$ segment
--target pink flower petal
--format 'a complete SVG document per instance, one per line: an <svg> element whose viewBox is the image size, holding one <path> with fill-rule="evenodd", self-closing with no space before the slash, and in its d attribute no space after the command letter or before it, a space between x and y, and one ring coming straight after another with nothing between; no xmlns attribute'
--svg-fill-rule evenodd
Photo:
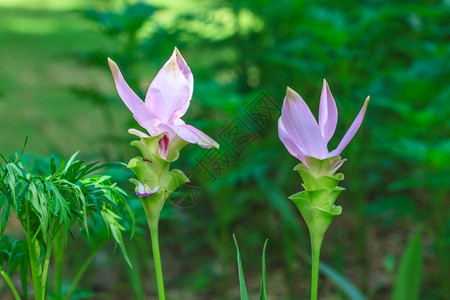
<svg viewBox="0 0 450 300"><path fill-rule="evenodd" d="M193 91L193 77L191 72L178 50L176 47L172 55L158 73L152 82L147 92L145 103L146 107L156 115L162 123L170 124L177 118L181 117L186 111L189 105Z"/></svg>
<svg viewBox="0 0 450 300"><path fill-rule="evenodd" d="M338 112L335 101L332 95L328 85L325 78L323 82L323 87L320 100L319 115L319 120L318 124L323 138L326 145L333 135L335 131L337 123L338 117Z"/></svg>
<svg viewBox="0 0 450 300"><path fill-rule="evenodd" d="M122 75L119 68L115 62L108 58L108 63L110 68L112 72L118 94L129 109L133 114L133 116L140 125L144 128L148 130L151 135L154 131L154 129L157 122L157 117L150 112L142 101L127 84Z"/></svg>
<svg viewBox="0 0 450 300"><path fill-rule="evenodd" d="M302 161L304 163L306 162L305 158L303 154L303 150L296 145L291 139L283 123L283 121L281 117L280 116L278 123L278 131L280 140L281 140L290 154L295 157Z"/></svg>
<svg viewBox="0 0 450 300"><path fill-rule="evenodd" d="M320 159L325 157L328 153L326 145L323 139L318 125L309 108L300 95L290 88L287 88L287 93L282 108L282 119L286 129L292 141L300 148L304 149L303 155L313 156Z"/></svg>
<svg viewBox="0 0 450 300"><path fill-rule="evenodd" d="M204 133L196 128L190 125L171 125L171 127L176 134L178 136L182 139L189 143L196 144L204 148L218 148L220 145Z"/></svg>
<svg viewBox="0 0 450 300"><path fill-rule="evenodd" d="M176 55L177 62L181 72L182 72L184 76L188 82L188 85L190 89L190 93L189 98L190 100L192 98L193 90L193 75L190 69L179 51L175 46L174 52Z"/></svg>
<svg viewBox="0 0 450 300"><path fill-rule="evenodd" d="M134 135L137 136L142 139L143 138L147 138L151 137L147 134L139 130L132 128L131 127L128 131L129 133Z"/></svg>
<svg viewBox="0 0 450 300"><path fill-rule="evenodd" d="M340 142L337 148L329 153L327 156L328 157L336 156L341 154L341 153L345 148L354 136L362 123L370 98L371 97L367 97L362 108L350 127Z"/></svg>

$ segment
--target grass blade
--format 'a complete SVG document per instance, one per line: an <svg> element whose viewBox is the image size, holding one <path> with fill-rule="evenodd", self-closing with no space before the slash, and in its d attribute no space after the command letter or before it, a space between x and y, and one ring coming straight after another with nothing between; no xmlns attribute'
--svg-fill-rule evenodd
<svg viewBox="0 0 450 300"><path fill-rule="evenodd" d="M409 242L403 254L400 262L398 271L396 276L394 288L391 300L415 300L419 299L423 260L422 249L422 244L420 232L417 231Z"/></svg>
<svg viewBox="0 0 450 300"><path fill-rule="evenodd" d="M262 275L260 291L260 300L266 300L268 299L267 295L266 282L266 271L265 254L266 248L268 241L268 239L267 239L264 244L263 248L262 257Z"/></svg>
<svg viewBox="0 0 450 300"><path fill-rule="evenodd" d="M233 233L233 237L236 248L237 254L238 271L239 277L240 290L241 300L249 300L249 299L246 287L244 275L242 266L240 254L237 241L235 236Z"/></svg>

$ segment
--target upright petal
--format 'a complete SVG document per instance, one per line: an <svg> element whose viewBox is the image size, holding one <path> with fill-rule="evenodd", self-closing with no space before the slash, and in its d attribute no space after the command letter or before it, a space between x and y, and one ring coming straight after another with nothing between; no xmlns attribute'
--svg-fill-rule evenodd
<svg viewBox="0 0 450 300"><path fill-rule="evenodd" d="M181 72L182 72L188 83L188 84L190 91L189 99L193 98L192 97L193 91L193 75L189 67L182 56L178 49L175 46L174 52L176 55L177 62Z"/></svg>
<svg viewBox="0 0 450 300"><path fill-rule="evenodd" d="M303 149L301 148L292 141L283 123L283 121L281 117L280 116L278 123L278 129L279 137L282 142L283 143L290 154L305 163L305 157L304 159Z"/></svg>
<svg viewBox="0 0 450 300"><path fill-rule="evenodd" d="M319 115L319 120L318 124L323 138L326 145L333 135L335 131L337 123L338 117L338 113L335 101L332 95L328 85L325 78L323 82L323 87L320 100Z"/></svg>
<svg viewBox="0 0 450 300"><path fill-rule="evenodd" d="M362 123L370 98L371 97L367 97L362 108L350 127L340 142L337 148L329 153L326 157L330 157L340 155L345 148L354 136Z"/></svg>
<svg viewBox="0 0 450 300"><path fill-rule="evenodd" d="M186 125L172 125L170 126L179 137L184 140L190 143L197 144L204 148L219 148L219 144L211 138L201 131L194 127L190 125L184 124Z"/></svg>
<svg viewBox="0 0 450 300"><path fill-rule="evenodd" d="M161 122L170 124L177 118L181 117L186 111L189 105L193 91L193 77L191 72L178 50L175 47L173 54L158 73L150 85L146 95L145 105L157 116Z"/></svg>
<svg viewBox="0 0 450 300"><path fill-rule="evenodd" d="M112 72L118 94L129 109L133 114L133 115L136 120L140 125L148 130L151 135L154 130L155 125L156 126L157 119L147 108L144 103L134 92L128 85L124 79L117 64L112 60L108 57L108 63L110 68Z"/></svg>
<svg viewBox="0 0 450 300"><path fill-rule="evenodd" d="M182 117L186 112L189 107L191 98L192 98L193 92L193 75L190 69L179 51L176 47L175 48L174 52L176 52L177 62L180 69L183 74L188 82L189 90L190 90L189 99L182 107L174 112L172 116L170 121L175 120Z"/></svg>
<svg viewBox="0 0 450 300"><path fill-rule="evenodd" d="M292 140L296 145L304 150L304 155L312 156L320 159L325 157L328 153L326 145L323 139L318 125L309 108L300 95L290 88L287 88L287 92L282 109L282 118L285 128Z"/></svg>

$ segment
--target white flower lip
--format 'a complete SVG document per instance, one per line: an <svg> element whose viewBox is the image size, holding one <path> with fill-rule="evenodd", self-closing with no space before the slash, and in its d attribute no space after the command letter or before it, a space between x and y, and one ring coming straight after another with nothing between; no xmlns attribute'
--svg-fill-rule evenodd
<svg viewBox="0 0 450 300"><path fill-rule="evenodd" d="M157 193L160 187L161 186L156 186L155 188L151 189L147 184L143 184L140 182L138 182L138 186L136 191L136 195L140 197L147 197Z"/></svg>

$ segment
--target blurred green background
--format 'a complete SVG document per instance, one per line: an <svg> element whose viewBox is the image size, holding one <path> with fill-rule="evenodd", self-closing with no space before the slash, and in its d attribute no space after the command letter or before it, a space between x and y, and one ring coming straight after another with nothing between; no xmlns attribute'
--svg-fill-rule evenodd
<svg viewBox="0 0 450 300"><path fill-rule="evenodd" d="M363 126L343 154L347 161L341 169L346 177L342 184L347 189L338 200L344 213L335 219L325 238L321 260L348 281L341 283L324 273L319 284L321 299L350 299L344 291L350 282L369 299L390 299L401 255L413 233L419 229L423 244L423 266L420 299L450 299L450 208L448 194L450 179L450 3L446 1L281 1L255 0L231 1L210 0L148 1L144 2L96 0L0 0L0 152L9 155L21 148L25 137L30 137L25 151L38 157L69 156L77 150L86 161L127 161L135 155L127 129L138 126L116 92L106 59L110 57L117 62L130 86L142 96L156 73L177 45L194 74L195 88L191 107L183 119L222 143L221 149L205 152L197 146L187 146L175 166L191 176L192 184L184 188L166 205L160 227L161 251L169 299L238 299L239 290L232 233L237 235L251 296L255 297L259 290L261 249L265 239L269 238L267 251L268 291L270 299L308 299L310 268L308 263L309 239L303 220L288 196L302 189L299 175L291 170L299 162L290 156L278 138L276 123L287 85L299 92L316 114L323 78L327 79L339 109L339 120L335 138L329 144L334 149L360 109L367 95L372 96ZM135 268L130 270L112 243L103 247L81 284L82 289L97 292L97 299L145 299L156 293L145 218L137 200L130 198L138 221L138 233L126 244ZM65 269L66 282L71 280L71 267L82 262L88 250L82 241L71 241ZM109 171L123 188L133 193L128 170L117 168ZM262 124L248 114L260 103L268 103L271 109L264 112ZM0 298L8 300L9 291L1 283ZM237 128L245 131L238 139L230 132Z"/></svg>

